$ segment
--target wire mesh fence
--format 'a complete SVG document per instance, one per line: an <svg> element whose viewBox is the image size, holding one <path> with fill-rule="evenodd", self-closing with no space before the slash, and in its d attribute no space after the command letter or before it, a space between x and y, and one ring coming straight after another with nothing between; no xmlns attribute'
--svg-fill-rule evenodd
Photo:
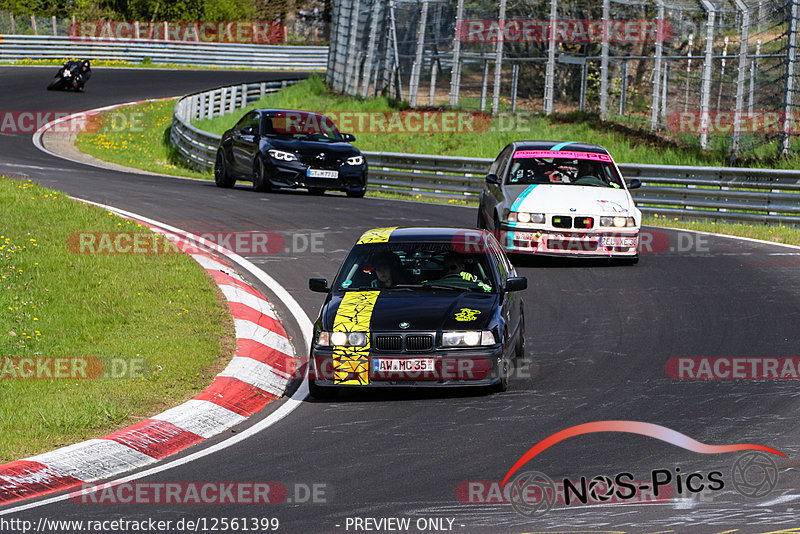
<svg viewBox="0 0 800 534"><path fill-rule="evenodd" d="M577 111L597 113L601 118L652 132L681 143L724 152L730 161L788 155L800 149L798 118L797 48L800 19L800 0L553 0L334 0L327 79L334 89L355 96L386 94L418 107L448 105L495 114L509 112L567 113Z"/></svg>

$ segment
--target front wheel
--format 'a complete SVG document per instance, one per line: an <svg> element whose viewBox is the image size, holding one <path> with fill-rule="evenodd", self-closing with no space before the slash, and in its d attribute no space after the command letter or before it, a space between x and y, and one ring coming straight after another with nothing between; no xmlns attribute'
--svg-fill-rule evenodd
<svg viewBox="0 0 800 534"><path fill-rule="evenodd" d="M229 175L223 151L220 150L217 152L214 169L214 177L216 186L222 188L232 188L237 180Z"/></svg>
<svg viewBox="0 0 800 534"><path fill-rule="evenodd" d="M263 162L260 158L256 158L254 163L253 178L253 189L258 192L267 192L271 190L271 185L266 175Z"/></svg>
<svg viewBox="0 0 800 534"><path fill-rule="evenodd" d="M322 195L326 192L326 188L313 187L309 187L308 190L309 193L317 196Z"/></svg>
<svg viewBox="0 0 800 534"><path fill-rule="evenodd" d="M360 190L350 190L346 191L346 195L351 198L361 198L365 197L366 187Z"/></svg>
<svg viewBox="0 0 800 534"><path fill-rule="evenodd" d="M508 390L510 378L510 370L509 361L503 356L498 365L498 373L500 378L500 382L494 386L495 391L500 392L504 392Z"/></svg>

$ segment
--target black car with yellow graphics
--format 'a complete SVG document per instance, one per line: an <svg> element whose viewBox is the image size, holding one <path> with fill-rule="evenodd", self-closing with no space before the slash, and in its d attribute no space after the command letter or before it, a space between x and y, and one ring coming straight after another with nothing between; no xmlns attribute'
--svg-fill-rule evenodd
<svg viewBox="0 0 800 534"><path fill-rule="evenodd" d="M331 119L323 115L304 111L272 109L257 109L247 113L229 130L225 132L221 138L215 161L214 172L216 186L224 188L233 187L237 180L252 181L254 190L262 192L283 188L306 188L311 194L322 194L329 190L344 191L349 197L364 197L367 185L367 163L362 153L351 144L356 138L351 134L341 133Z"/></svg>
<svg viewBox="0 0 800 534"><path fill-rule="evenodd" d="M527 286L527 278L519 277L494 236L486 230L420 227L416 228L381 228L365 232L349 253L330 287L324 278L309 279L309 289L328 294L315 325L309 365L309 389L314 397L326 397L344 388L395 386L489 386L501 390L507 389L514 359L524 357L524 323L521 293Z"/></svg>

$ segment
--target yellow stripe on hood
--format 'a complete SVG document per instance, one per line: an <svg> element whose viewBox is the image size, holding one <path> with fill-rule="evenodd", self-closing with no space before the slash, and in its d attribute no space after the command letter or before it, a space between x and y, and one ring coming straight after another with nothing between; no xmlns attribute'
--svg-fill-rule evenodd
<svg viewBox="0 0 800 534"><path fill-rule="evenodd" d="M333 357L334 383L348 385L369 385L369 353L371 344L370 325L372 312L380 291L346 292L337 311L333 324L333 332L365 332L367 336L367 344L362 347L354 347L334 346Z"/></svg>

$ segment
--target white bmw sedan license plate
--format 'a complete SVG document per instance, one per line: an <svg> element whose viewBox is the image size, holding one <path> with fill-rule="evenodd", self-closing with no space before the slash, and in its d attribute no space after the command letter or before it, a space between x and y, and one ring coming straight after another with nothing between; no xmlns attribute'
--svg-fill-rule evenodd
<svg viewBox="0 0 800 534"><path fill-rule="evenodd" d="M308 169L307 170L307 177L314 178L322 178L337 179L339 173L335 170Z"/></svg>
<svg viewBox="0 0 800 534"><path fill-rule="evenodd" d="M378 372L409 372L434 371L434 359L421 359L412 358L408 359L373 359L373 371Z"/></svg>

